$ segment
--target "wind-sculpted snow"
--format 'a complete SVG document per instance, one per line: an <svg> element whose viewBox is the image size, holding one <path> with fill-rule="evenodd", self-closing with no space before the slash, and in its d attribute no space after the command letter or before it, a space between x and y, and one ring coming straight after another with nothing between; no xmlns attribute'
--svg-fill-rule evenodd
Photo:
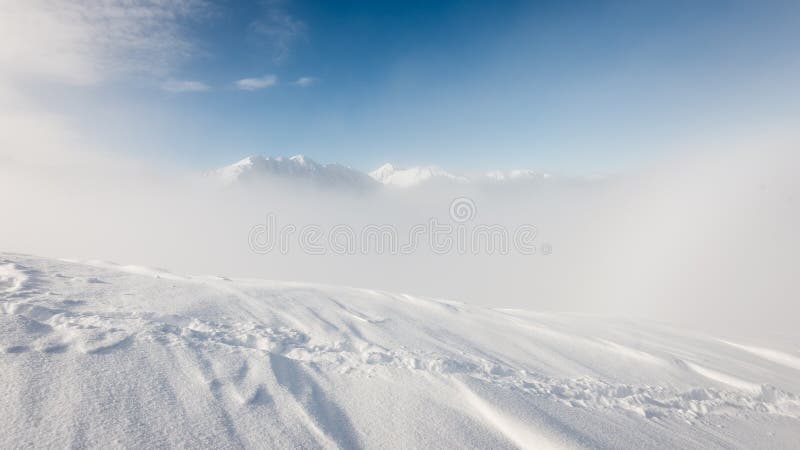
<svg viewBox="0 0 800 450"><path fill-rule="evenodd" d="M16 265L12 263L8 263L6 264L0 265L0 292L9 293L13 293L21 289L27 280L27 275L18 269Z"/></svg>
<svg viewBox="0 0 800 450"><path fill-rule="evenodd" d="M0 447L84 447L461 448L623 448L627 447L662 448L790 447L800 439L800 375L790 350L719 339L622 319L477 308L460 303L360 289L214 277L179 276L161 270L99 262L56 261L17 255L0 255L0 400L4 413Z"/></svg>

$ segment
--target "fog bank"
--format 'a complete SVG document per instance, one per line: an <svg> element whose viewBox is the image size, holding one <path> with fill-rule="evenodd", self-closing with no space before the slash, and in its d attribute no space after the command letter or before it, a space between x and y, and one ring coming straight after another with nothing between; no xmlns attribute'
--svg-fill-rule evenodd
<svg viewBox="0 0 800 450"><path fill-rule="evenodd" d="M545 183L423 185L412 189L382 189L366 192L314 189L296 183L274 182L255 187L239 186L223 187L203 175L143 161L124 160L100 152L56 150L60 158L47 158L48 152L39 150L34 158L6 149L0 164L0 188L4 194L0 227L0 250L47 256L105 260L167 268L175 272L302 281L356 286L447 298L494 307L620 315L658 320L710 331L783 333L794 330L798 295L798 212L797 151L785 142L676 152L673 157L637 171L600 180L558 179ZM290 239L289 252L254 253L249 242L254 226L265 225L271 213L279 227L315 225L326 232L344 224L359 234L366 226L393 226L402 244L415 224L455 224L449 208L455 198L468 198L476 209L464 226L499 225L511 233L523 224L535 226L534 255L511 250L508 255L452 251L436 254L425 241L406 254L368 252L345 256L329 250L323 255L309 254L297 243L297 232Z"/></svg>

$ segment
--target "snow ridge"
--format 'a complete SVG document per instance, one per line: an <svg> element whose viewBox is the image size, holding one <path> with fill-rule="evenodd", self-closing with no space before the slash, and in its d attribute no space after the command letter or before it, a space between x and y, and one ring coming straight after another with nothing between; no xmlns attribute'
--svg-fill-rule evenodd
<svg viewBox="0 0 800 450"><path fill-rule="evenodd" d="M788 446L800 436L800 379L795 368L764 359L780 353L760 344L756 353L751 346L684 334L653 325L590 317L478 308L454 302L367 290L306 284L177 275L157 269L95 261L84 263L6 255L0 261L0 369L5 375L0 390L0 406L7 412L0 447L31 441L42 447L58 446L58 442L100 447L111 445L256 447L265 442L281 447L359 448L366 447L432 447L444 432L453 446L508 447L613 447L620 442L640 442L642 447L745 447L763 444L763 426L780 432L772 446ZM52 399L59 391L68 385L69 395ZM44 417L40 426L27 417Z"/></svg>

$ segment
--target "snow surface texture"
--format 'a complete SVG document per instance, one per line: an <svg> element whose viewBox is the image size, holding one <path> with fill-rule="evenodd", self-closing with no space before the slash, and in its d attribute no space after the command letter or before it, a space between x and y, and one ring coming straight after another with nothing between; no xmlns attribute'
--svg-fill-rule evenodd
<svg viewBox="0 0 800 450"><path fill-rule="evenodd" d="M0 253L0 401L3 410L0 448L52 447L381 448L791 448L800 442L800 361L796 352L682 332L663 326L616 319L478 308L454 302L360 289L215 277L186 277L155 269L93 261L82 263Z"/></svg>

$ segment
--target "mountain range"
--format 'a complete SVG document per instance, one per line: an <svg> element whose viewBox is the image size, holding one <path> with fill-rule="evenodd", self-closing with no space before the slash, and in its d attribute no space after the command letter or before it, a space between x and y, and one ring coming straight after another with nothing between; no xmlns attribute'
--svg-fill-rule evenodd
<svg viewBox="0 0 800 450"><path fill-rule="evenodd" d="M300 181L323 187L343 187L361 189L377 188L383 186L398 188L409 188L429 183L445 183L449 184L531 182L547 180L551 178L550 174L526 169L505 171L497 170L476 176L468 176L452 173L436 166L423 166L400 168L388 163L368 173L337 163L322 164L304 155L296 155L291 157L278 157L250 156L235 163L211 171L210 175L226 185L240 184L254 184L270 181Z"/></svg>

